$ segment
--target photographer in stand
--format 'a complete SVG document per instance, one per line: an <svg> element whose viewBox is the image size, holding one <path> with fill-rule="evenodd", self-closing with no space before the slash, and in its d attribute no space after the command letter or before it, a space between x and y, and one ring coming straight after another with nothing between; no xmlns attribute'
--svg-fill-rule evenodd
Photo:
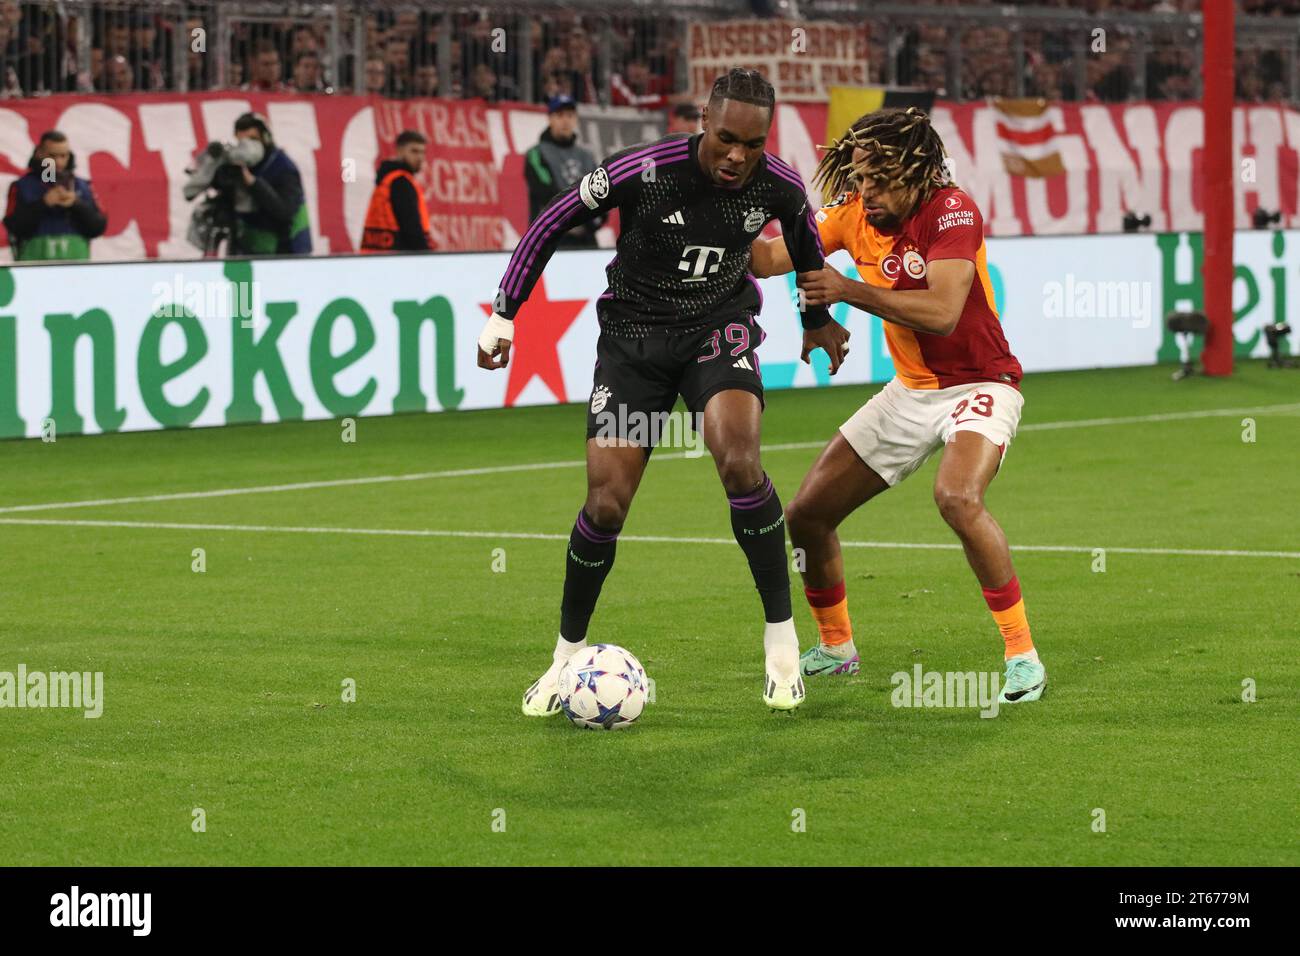
<svg viewBox="0 0 1300 956"><path fill-rule="evenodd" d="M66 135L56 130L44 132L29 161L29 171L10 186L4 223L15 261L62 260L85 260L90 258L90 240L103 234L107 224L106 216L98 207L90 182L74 175L75 158L70 149Z"/></svg>
<svg viewBox="0 0 1300 956"><path fill-rule="evenodd" d="M235 143L212 143L198 156L198 162L184 188L184 195L191 200L202 194L209 194L193 214L189 240L209 255L215 255L224 240L227 245L227 255L306 255L312 252L309 222L300 173L293 161L277 147L265 119L257 113L245 113L234 122Z"/></svg>

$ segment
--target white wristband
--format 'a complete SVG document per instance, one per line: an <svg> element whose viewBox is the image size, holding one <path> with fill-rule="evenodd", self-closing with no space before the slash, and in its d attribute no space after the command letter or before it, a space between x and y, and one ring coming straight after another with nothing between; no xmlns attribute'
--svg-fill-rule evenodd
<svg viewBox="0 0 1300 956"><path fill-rule="evenodd" d="M497 313L493 313L488 320L481 333L478 342L479 347L486 355L491 355L498 346L499 341L511 342L513 338L513 321L507 319Z"/></svg>

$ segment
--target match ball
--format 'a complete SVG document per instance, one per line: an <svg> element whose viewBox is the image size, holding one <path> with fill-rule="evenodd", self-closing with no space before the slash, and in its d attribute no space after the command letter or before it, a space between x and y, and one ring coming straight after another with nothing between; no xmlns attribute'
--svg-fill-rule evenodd
<svg viewBox="0 0 1300 956"><path fill-rule="evenodd" d="M560 701L565 715L577 726L585 729L608 730L626 728L641 715L647 700L648 680L640 661L624 648L610 644L598 644L575 652L562 669L559 678Z"/></svg>

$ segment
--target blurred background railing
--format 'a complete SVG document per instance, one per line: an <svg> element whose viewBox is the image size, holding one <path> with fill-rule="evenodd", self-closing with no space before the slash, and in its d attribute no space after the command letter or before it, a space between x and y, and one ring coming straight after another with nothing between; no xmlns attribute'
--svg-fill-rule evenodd
<svg viewBox="0 0 1300 956"><path fill-rule="evenodd" d="M540 102L562 92L581 102L658 107L687 95L687 26L699 20L777 16L800 22L822 20L870 24L869 72L872 83L928 88L947 101L997 96L1039 96L1053 100L1114 102L1193 99L1200 95L1201 21L1195 0L1127 0L1084 3L930 2L920 6L859 0L551 0L435 4L379 0L325 3L243 0L154 0L144 3L109 0L3 0L0 4L0 95L10 97L66 92L137 92L230 89L322 93L368 93L398 98L438 96ZM1300 102L1300 0L1238 0L1237 94L1240 102Z"/></svg>

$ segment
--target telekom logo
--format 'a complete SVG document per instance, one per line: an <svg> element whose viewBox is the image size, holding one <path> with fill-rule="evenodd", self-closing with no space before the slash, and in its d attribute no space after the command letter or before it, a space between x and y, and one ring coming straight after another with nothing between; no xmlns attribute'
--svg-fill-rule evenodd
<svg viewBox="0 0 1300 956"><path fill-rule="evenodd" d="M692 245L684 247L681 260L678 265L678 269L691 274L681 281L686 282L706 281L706 273L711 274L716 273L725 251L723 247L713 247ZM710 264L710 260L716 255L717 261ZM692 254L694 254L694 264L692 265Z"/></svg>

